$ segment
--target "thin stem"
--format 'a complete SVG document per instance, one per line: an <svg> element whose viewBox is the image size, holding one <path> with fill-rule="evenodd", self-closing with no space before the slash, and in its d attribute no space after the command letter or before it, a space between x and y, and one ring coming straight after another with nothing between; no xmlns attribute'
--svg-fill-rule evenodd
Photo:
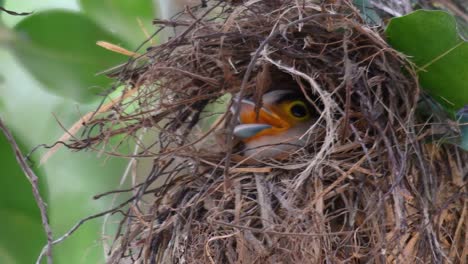
<svg viewBox="0 0 468 264"><path fill-rule="evenodd" d="M47 263L52 264L52 246L53 238L51 229L48 220L46 206L40 194L39 189L38 183L39 179L30 167L27 162L25 157L20 150L18 145L11 132L6 126L0 117L0 127L11 146L12 147L19 165L25 174L27 178L31 184L34 198L40 210L42 224L44 228L47 238L47 248L46 252L47 258Z"/></svg>

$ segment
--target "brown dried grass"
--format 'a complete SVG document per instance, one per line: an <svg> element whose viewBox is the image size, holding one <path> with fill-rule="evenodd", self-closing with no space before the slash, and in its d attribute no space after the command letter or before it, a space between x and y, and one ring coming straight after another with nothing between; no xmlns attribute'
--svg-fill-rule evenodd
<svg viewBox="0 0 468 264"><path fill-rule="evenodd" d="M72 141L68 146L79 149L93 148L114 155L153 159L153 167L145 180L132 188L133 194L108 259L109 263L333 263L466 263L468 251L467 236L466 162L467 154L448 144L437 144L434 117L426 118L416 112L417 105L423 100L412 65L406 58L391 48L381 36L381 29L367 26L352 5L343 2L318 5L308 0L290 1L208 2L208 8L190 9L172 21L155 21L161 28L182 27L178 35L130 62L112 76L127 86L128 92L107 111L98 111L86 123L84 137ZM232 139L233 114L229 111L220 114L210 128L198 128L209 116L203 109L226 93L257 98L273 86L299 87L320 110L319 118L306 135L309 140L307 147L280 161L247 159L241 155L240 148ZM129 142L139 147L134 153L121 153L118 148ZM153 139L141 140L142 131L156 131ZM438 120L438 127L451 132L450 123ZM119 143L108 143L116 136L120 136Z"/></svg>

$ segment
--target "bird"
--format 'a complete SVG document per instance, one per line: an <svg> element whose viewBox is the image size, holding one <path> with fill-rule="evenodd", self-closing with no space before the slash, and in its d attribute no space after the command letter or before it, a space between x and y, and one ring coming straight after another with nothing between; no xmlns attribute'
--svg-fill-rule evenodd
<svg viewBox="0 0 468 264"><path fill-rule="evenodd" d="M234 127L233 134L236 138L243 142L243 155L258 159L268 158L279 159L286 157L297 150L305 146L307 140L303 137L311 126L316 122L316 112L309 102L300 91L289 89L287 90L275 90L265 93L262 97L262 107L256 112L255 102L248 98L235 98L240 108L236 126ZM234 113L234 107L230 110Z"/></svg>

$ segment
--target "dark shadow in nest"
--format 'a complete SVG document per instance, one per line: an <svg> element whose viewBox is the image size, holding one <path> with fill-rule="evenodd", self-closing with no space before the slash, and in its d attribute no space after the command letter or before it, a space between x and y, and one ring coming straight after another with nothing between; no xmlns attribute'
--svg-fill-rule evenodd
<svg viewBox="0 0 468 264"><path fill-rule="evenodd" d="M118 231L108 262L187 263L339 263L436 262L460 260L466 246L463 240L467 210L464 177L467 155L455 147L428 140L435 137L431 124L415 115L420 93L415 72L406 58L389 47L381 36L380 29L367 26L352 5L342 3L316 4L312 1L278 1L236 3L208 1L208 7L190 10L171 21L156 21L164 27L183 26L177 36L151 49L143 56L113 75L127 86L121 99L108 111L98 113L86 125L87 129L98 128L86 138L71 143L76 148L101 148L109 154L140 158L149 157L153 159L151 170L146 178L132 188L133 196ZM282 159L246 157L242 144L236 144L232 133L238 120L239 100L227 100L213 121L202 127L203 122L211 117L209 109L226 94L252 100L259 112L265 94L275 89L296 90L310 103L314 122L304 134L305 144ZM138 145L132 154L116 153L120 144ZM107 140L121 134L123 139L109 150Z"/></svg>

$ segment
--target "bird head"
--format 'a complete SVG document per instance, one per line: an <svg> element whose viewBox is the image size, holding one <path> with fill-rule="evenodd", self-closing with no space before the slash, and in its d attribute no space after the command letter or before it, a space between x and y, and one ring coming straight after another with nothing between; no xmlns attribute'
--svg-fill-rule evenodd
<svg viewBox="0 0 468 264"><path fill-rule="evenodd" d="M262 95L263 106L257 111L256 111L254 102L248 99L238 99L240 106L239 123L234 129L234 135L243 141L248 149L256 148L269 145L272 146L270 150L264 152L262 157L266 156L270 157L275 155L276 153L290 151L294 149L291 145L298 147L305 144L298 139L308 130L313 121L312 108L310 104L301 93L293 90L275 90ZM289 144L289 148L284 146Z"/></svg>

